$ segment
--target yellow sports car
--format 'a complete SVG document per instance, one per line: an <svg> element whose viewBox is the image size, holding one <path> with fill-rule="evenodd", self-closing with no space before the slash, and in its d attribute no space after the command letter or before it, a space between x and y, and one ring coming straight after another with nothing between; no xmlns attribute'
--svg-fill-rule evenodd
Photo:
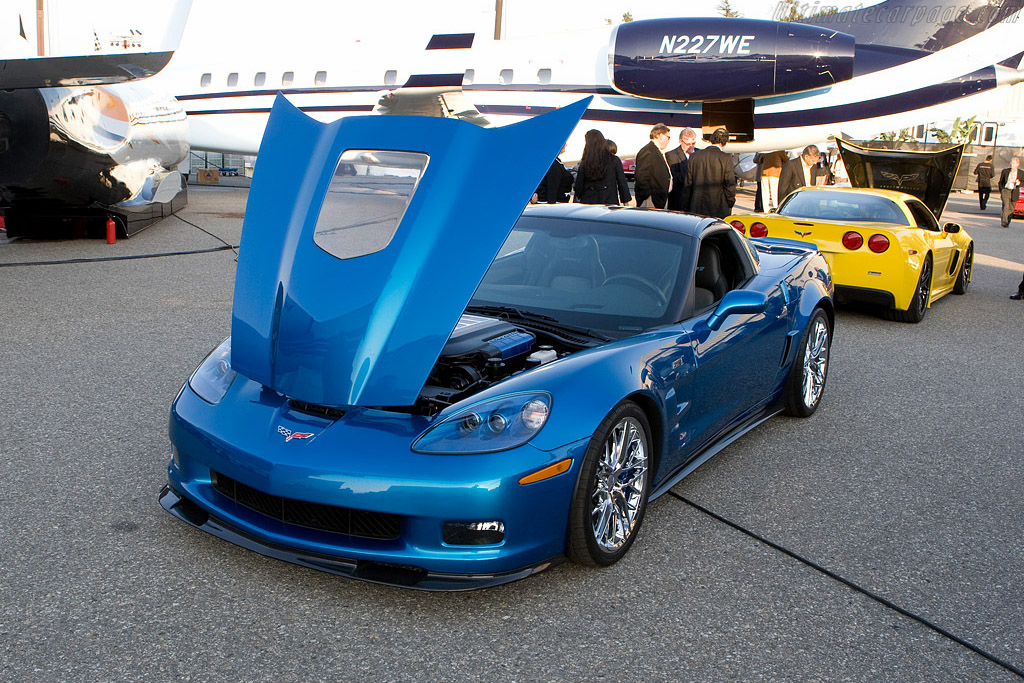
<svg viewBox="0 0 1024 683"><path fill-rule="evenodd" d="M739 231L752 237L787 238L816 244L832 268L836 301L882 305L889 319L918 323L932 303L948 293L965 294L972 275L973 242L968 233L955 223L938 223L962 155L963 145L934 153L866 149L837 140L853 187L803 187L791 193L781 203L777 213L736 215L725 218Z"/></svg>

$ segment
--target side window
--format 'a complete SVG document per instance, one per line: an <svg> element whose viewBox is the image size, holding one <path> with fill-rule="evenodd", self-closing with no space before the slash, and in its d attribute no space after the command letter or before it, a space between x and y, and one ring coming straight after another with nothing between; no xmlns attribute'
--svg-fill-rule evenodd
<svg viewBox="0 0 1024 683"><path fill-rule="evenodd" d="M254 81L254 86L259 87L265 85L266 79L266 72L259 72L255 74Z"/></svg>
<svg viewBox="0 0 1024 683"><path fill-rule="evenodd" d="M730 291L739 287L755 274L756 266L749 251L736 231L730 228L707 233L702 239L697 261L694 283L694 310L701 310L716 304Z"/></svg>
<svg viewBox="0 0 1024 683"><path fill-rule="evenodd" d="M940 230L938 223L931 211L921 202L917 200L909 200L906 205L910 210L918 227L931 231L936 232Z"/></svg>

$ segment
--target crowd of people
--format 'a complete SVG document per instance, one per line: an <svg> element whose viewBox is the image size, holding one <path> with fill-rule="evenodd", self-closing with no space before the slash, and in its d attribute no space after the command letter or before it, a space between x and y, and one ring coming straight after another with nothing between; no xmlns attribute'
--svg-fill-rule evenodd
<svg viewBox="0 0 1024 683"><path fill-rule="evenodd" d="M596 129L587 132L582 157L573 174L556 158L534 196L534 202L545 203L573 202L591 204L632 205L646 208L669 209L722 218L730 214L735 203L736 178L732 156L725 151L730 138L727 130L721 127L713 132L706 147L697 150L697 133L691 128L683 128L678 135L678 146L670 150L671 132L668 126L659 123L651 128L650 141L635 154L634 186L635 198L631 193L615 144ZM785 150L755 155L759 175L755 211L774 209L789 192L804 185L848 183L838 154L822 156L817 147L812 145L805 148L800 156L791 160Z"/></svg>
<svg viewBox="0 0 1024 683"><path fill-rule="evenodd" d="M589 204L632 205L648 208L677 210L722 219L732 213L736 195L736 176L732 157L724 151L730 139L727 130L721 127L711 134L708 147L696 149L697 132L685 127L678 135L678 146L670 150L671 130L660 122L652 127L649 142L636 153L634 177L635 199L631 194L615 144L596 129L587 132L582 157L574 175L556 158L534 196L533 202L548 203L576 202ZM823 155L816 145L807 145L796 158L790 159L788 153L780 150L755 155L758 183L754 208L757 212L774 210L785 197L799 187L819 185L849 186L850 182L838 151L832 147ZM1001 204L1001 226L1008 229L1024 180L1024 170L1020 169L1019 157L1013 157L1009 166L999 173L998 186ZM973 170L977 178L980 209L986 210L996 172L990 155ZM1017 292L1010 299L1024 300L1024 281L1023 277Z"/></svg>

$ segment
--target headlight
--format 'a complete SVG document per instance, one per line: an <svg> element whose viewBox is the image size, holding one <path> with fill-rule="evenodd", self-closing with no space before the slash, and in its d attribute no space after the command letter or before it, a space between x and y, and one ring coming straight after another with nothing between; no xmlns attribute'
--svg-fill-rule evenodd
<svg viewBox="0 0 1024 683"><path fill-rule="evenodd" d="M550 413L551 398L549 394L539 392L509 395L483 401L458 412L435 425L422 434L412 445L412 451L428 454L459 454L488 453L511 449L526 443L537 434L544 425Z"/></svg>
<svg viewBox="0 0 1024 683"><path fill-rule="evenodd" d="M189 385L194 392L209 403L216 404L222 399L228 390L237 374L230 366L231 341L230 336L208 355L189 379Z"/></svg>

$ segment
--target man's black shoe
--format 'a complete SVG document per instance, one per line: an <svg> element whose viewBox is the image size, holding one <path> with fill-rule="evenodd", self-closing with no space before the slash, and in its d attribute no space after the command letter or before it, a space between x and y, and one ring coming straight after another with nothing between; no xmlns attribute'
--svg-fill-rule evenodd
<svg viewBox="0 0 1024 683"><path fill-rule="evenodd" d="M1010 296L1009 298L1013 300L1024 300L1024 293L1019 292L1015 294Z"/></svg>

